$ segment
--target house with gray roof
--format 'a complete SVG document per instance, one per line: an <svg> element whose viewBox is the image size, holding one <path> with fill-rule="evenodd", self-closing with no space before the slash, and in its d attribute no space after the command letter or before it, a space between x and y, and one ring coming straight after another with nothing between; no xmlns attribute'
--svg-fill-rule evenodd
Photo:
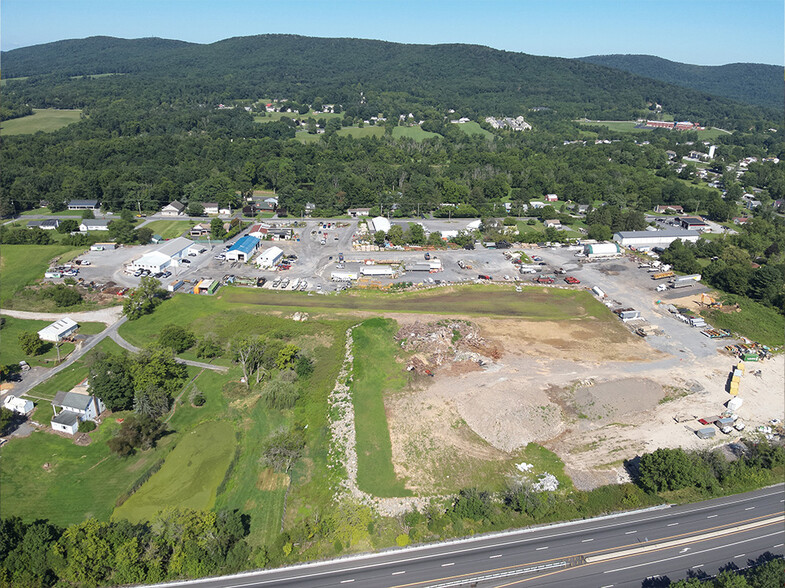
<svg viewBox="0 0 785 588"><path fill-rule="evenodd" d="M52 430L64 432L72 435L76 433L80 422L90 420L95 421L106 408L102 401L98 398L82 392L82 390L86 390L86 386L79 385L73 390L68 392L62 391L57 392L52 402L54 416L51 421Z"/></svg>

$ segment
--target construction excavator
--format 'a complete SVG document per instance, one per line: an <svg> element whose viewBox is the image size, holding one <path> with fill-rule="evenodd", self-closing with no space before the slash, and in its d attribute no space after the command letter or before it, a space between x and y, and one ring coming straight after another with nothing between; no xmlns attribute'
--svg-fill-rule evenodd
<svg viewBox="0 0 785 588"><path fill-rule="evenodd" d="M701 306L709 308L722 308L722 304L714 299L714 298L704 293L701 294L700 302Z"/></svg>

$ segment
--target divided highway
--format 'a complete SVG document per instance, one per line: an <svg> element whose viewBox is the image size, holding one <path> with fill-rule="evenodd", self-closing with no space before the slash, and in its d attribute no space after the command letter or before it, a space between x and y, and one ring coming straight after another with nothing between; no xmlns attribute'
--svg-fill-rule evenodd
<svg viewBox="0 0 785 588"><path fill-rule="evenodd" d="M515 585L572 587L577 585L589 587L640 586L645 579L657 580L662 576L674 581L693 573L713 575L730 561L742 568L763 554L783 555L785 536L785 484L765 489L689 505L663 508L540 528L317 563L281 569L179 583L174 585L226 588L274 586L320 587L349 585L359 587L511 586Z"/></svg>

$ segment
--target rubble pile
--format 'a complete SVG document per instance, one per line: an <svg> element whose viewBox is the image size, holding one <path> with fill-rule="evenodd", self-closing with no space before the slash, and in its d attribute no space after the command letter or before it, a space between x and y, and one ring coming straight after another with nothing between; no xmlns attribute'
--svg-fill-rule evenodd
<svg viewBox="0 0 785 588"><path fill-rule="evenodd" d="M461 320L444 320L436 322L416 322L405 325L394 336L404 351L414 352L406 368L420 374L431 375L434 368L456 362L472 361L481 366L493 359L501 358L501 350L489 344L480 334L479 328L470 322Z"/></svg>

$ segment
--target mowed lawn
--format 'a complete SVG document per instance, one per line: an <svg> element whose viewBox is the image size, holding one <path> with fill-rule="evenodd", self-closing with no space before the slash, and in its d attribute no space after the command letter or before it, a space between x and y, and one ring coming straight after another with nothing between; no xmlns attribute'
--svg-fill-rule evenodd
<svg viewBox="0 0 785 588"><path fill-rule="evenodd" d="M192 227L194 223L182 220L155 220L144 225L144 227L153 231L153 234L161 235L165 239L172 239L180 236Z"/></svg>
<svg viewBox="0 0 785 588"><path fill-rule="evenodd" d="M440 137L439 133L429 132L424 130L418 126L407 127L395 126L392 135L395 138L411 138L418 142L429 138Z"/></svg>
<svg viewBox="0 0 785 588"><path fill-rule="evenodd" d="M0 333L0 364L4 365L18 362L23 359L32 366L53 366L57 358L57 351L53 343L47 343L48 347L44 354L36 356L28 356L22 350L19 344L18 338L21 333L26 332L35 333L49 325L53 321L26 320L5 316L5 322ZM80 326L80 333L93 334L100 332L106 326L102 323L87 323ZM75 347L72 343L65 342L60 344L60 356L63 360Z"/></svg>
<svg viewBox="0 0 785 588"><path fill-rule="evenodd" d="M487 139L491 139L495 136L490 132L480 126L480 124L474 121L471 121L466 123L456 123L457 127L465 133L470 135L473 134L478 134L482 135Z"/></svg>
<svg viewBox="0 0 785 588"><path fill-rule="evenodd" d="M234 427L228 421L210 421L201 425L184 435L168 456L161 469L157 472L134 494L113 512L112 519L126 519L132 522L151 521L160 510L170 507L210 510L215 503L216 491L224 476L234 454L235 438Z"/></svg>
<svg viewBox="0 0 785 588"><path fill-rule="evenodd" d="M351 386L355 413L356 442L358 465L358 485L360 489L379 497L407 496L412 494L396 476L392 462L392 449L384 402L384 395L402 390L406 383L401 364L395 361L397 347L394 336L398 328L396 321L381 319L371 319L354 329L354 374Z"/></svg>
<svg viewBox="0 0 785 588"><path fill-rule="evenodd" d="M58 525L67 525L80 522L92 516L107 521L113 510L117 497L124 492L157 460L159 456L174 439L170 437L162 439L158 449L139 453L126 459L112 455L106 443L119 426L114 417L106 420L96 431L89 434L93 442L87 446L76 446L71 439L44 432L36 432L24 439L13 439L0 450L0 517L19 516L28 521L45 518ZM44 406L35 417L40 421L47 412Z"/></svg>
<svg viewBox="0 0 785 588"><path fill-rule="evenodd" d="M46 245L3 245L0 249L0 274L2 278L0 285L0 306L5 308L19 290L43 278L45 272L53 258L75 251L85 249L68 246Z"/></svg>
<svg viewBox="0 0 785 588"><path fill-rule="evenodd" d="M33 114L28 116L4 121L0 127L0 134L7 136L14 135L29 134L33 134L39 131L50 132L57 130L80 120L82 110L34 109Z"/></svg>

